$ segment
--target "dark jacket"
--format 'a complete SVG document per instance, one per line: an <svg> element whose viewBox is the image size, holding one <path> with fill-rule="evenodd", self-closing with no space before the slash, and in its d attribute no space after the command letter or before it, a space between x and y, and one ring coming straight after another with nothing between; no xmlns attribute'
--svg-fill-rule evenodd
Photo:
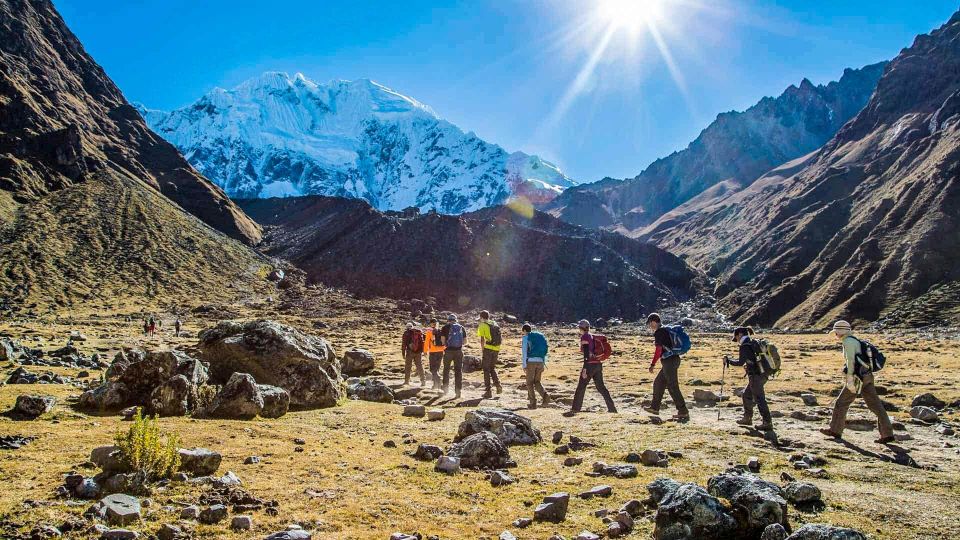
<svg viewBox="0 0 960 540"><path fill-rule="evenodd" d="M744 366L747 374L752 375L757 375L762 374L758 363L759 343L752 338L748 338L740 344L738 359L731 359L729 364L735 366Z"/></svg>
<svg viewBox="0 0 960 540"><path fill-rule="evenodd" d="M420 330L416 329L407 329L404 333L402 337L402 353L404 356L407 352L408 348L411 344L413 333Z"/></svg>

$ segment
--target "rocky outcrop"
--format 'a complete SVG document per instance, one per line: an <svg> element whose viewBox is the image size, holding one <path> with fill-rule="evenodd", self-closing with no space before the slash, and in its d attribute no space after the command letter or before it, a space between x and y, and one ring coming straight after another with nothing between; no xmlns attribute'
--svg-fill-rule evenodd
<svg viewBox="0 0 960 540"><path fill-rule="evenodd" d="M759 535L769 524L781 524L789 531L787 508L784 492L779 486L748 473L734 469L708 479L708 492L717 497L722 497L730 501L734 508L734 514L738 520L740 529L754 535Z"/></svg>
<svg viewBox="0 0 960 540"><path fill-rule="evenodd" d="M477 433L490 432L497 436L506 446L537 444L543 441L540 431L533 426L532 420L510 411L503 409L482 408L472 411L468 411L463 422L459 426L454 441L461 441Z"/></svg>
<svg viewBox="0 0 960 540"><path fill-rule="evenodd" d="M203 410L203 415L215 418L242 419L251 419L262 413L264 406L264 398L255 380L250 374L234 372L221 390L214 398L211 404Z"/></svg>
<svg viewBox="0 0 960 540"><path fill-rule="evenodd" d="M445 456L459 458L461 467L475 469L499 469L513 465L507 446L494 434L486 431L473 434L451 445Z"/></svg>
<svg viewBox="0 0 960 540"><path fill-rule="evenodd" d="M210 365L210 377L212 382L222 384L232 377L234 373L249 373L256 382L281 388L289 394L290 406L298 408L329 407L335 405L346 395L339 362L333 349L327 341L273 321L258 320L244 323L222 322L215 327L201 332L199 346L201 358Z"/></svg>
<svg viewBox="0 0 960 540"><path fill-rule="evenodd" d="M723 540L736 537L737 525L736 519L728 513L721 502L701 487L694 484L679 484L676 488L669 492L660 500L655 517L654 540Z"/></svg>

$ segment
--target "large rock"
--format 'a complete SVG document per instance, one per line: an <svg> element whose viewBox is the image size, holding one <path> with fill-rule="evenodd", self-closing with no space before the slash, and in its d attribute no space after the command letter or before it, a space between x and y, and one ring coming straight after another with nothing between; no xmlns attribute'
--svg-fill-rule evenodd
<svg viewBox="0 0 960 540"><path fill-rule="evenodd" d="M362 349L352 349L344 353L342 363L342 373L349 376L357 376L365 374L372 370L375 365L375 358L373 354L366 350Z"/></svg>
<svg viewBox="0 0 960 540"><path fill-rule="evenodd" d="M646 486L649 495L648 501L654 506L658 506L665 497L678 489L682 484L670 478L663 477L655 480Z"/></svg>
<svg viewBox="0 0 960 540"><path fill-rule="evenodd" d="M919 406L928 407L936 410L940 410L946 407L946 402L940 399L931 393L924 393L916 396L911 403L911 407L915 407Z"/></svg>
<svg viewBox="0 0 960 540"><path fill-rule="evenodd" d="M49 396L27 395L21 395L17 397L13 410L11 408L10 414L13 418L32 420L52 410L56 402L56 398Z"/></svg>
<svg viewBox="0 0 960 540"><path fill-rule="evenodd" d="M793 481L786 485L783 490L787 500L798 506L802 506L815 505L822 502L822 491L815 485L810 483Z"/></svg>
<svg viewBox="0 0 960 540"><path fill-rule="evenodd" d="M221 454L215 451L204 448L194 448L190 449L179 449L180 463L179 470L197 476L209 476L216 472L220 465L222 460Z"/></svg>
<svg viewBox="0 0 960 540"><path fill-rule="evenodd" d="M537 444L543 441L540 431L534 428L531 420L508 410L491 408L481 408L466 413L464 421L459 426L455 441L460 441L477 433L486 432L492 432L506 445L514 445Z"/></svg>
<svg viewBox="0 0 960 540"><path fill-rule="evenodd" d="M843 528L819 524L806 524L788 537L787 540L868 540L865 535L853 529Z"/></svg>
<svg viewBox="0 0 960 540"><path fill-rule="evenodd" d="M935 422L939 420L939 415L934 408L925 406L913 406L910 411L911 417L924 422Z"/></svg>
<svg viewBox="0 0 960 540"><path fill-rule="evenodd" d="M0 339L0 361L14 361L16 358L14 343L8 338L4 337Z"/></svg>
<svg viewBox="0 0 960 540"><path fill-rule="evenodd" d="M351 397L359 400L380 403L390 403L395 399L395 395L392 389L379 379L363 379L350 384L347 389L347 393Z"/></svg>
<svg viewBox="0 0 960 540"><path fill-rule="evenodd" d="M141 360L133 362L117 377L116 381L123 384L128 391L125 406L137 405L148 406L154 389L160 386L169 379L174 376L181 360L188 361L188 356L178 351L147 352Z"/></svg>
<svg viewBox="0 0 960 540"><path fill-rule="evenodd" d="M264 399L259 387L251 374L239 373L232 373L230 378L213 400L209 407L204 411L204 415L216 418L243 419L251 419L261 413L264 407Z"/></svg>
<svg viewBox="0 0 960 540"><path fill-rule="evenodd" d="M114 494L106 496L88 510L88 513L106 521L109 525L127 525L137 522L141 516L141 507L140 502L137 498L123 494Z"/></svg>
<svg viewBox="0 0 960 540"><path fill-rule="evenodd" d="M564 521L568 508L570 498L569 493L564 492L560 492L544 497L543 502L534 509L534 521L543 521L557 523Z"/></svg>
<svg viewBox="0 0 960 540"><path fill-rule="evenodd" d="M108 381L94 388L86 391L80 397L78 404L81 408L92 410L104 411L120 409L126 406L130 393L126 386L122 383L115 381Z"/></svg>
<svg viewBox="0 0 960 540"><path fill-rule="evenodd" d="M485 431L469 436L451 445L446 456L459 458L461 467L475 469L497 469L506 467L512 464L509 452L506 446L493 432Z"/></svg>
<svg viewBox="0 0 960 540"><path fill-rule="evenodd" d="M91 452L90 461L100 468L105 473L111 474L127 472L128 469L121 458L121 453L119 447L111 445L94 448Z"/></svg>
<svg viewBox="0 0 960 540"><path fill-rule="evenodd" d="M273 321L259 320L240 324L232 322L221 322L214 328L201 332L199 345L202 359L209 364L211 381L221 385L235 373L249 373L260 383L280 387L289 393L291 407L328 407L336 405L345 394L339 362L332 347L323 339Z"/></svg>
<svg viewBox="0 0 960 540"><path fill-rule="evenodd" d="M148 409L151 413L160 415L161 417L182 416L189 414L193 409L196 403L197 387L189 381L187 377L178 374L172 377L154 389L151 395Z"/></svg>
<svg viewBox="0 0 960 540"><path fill-rule="evenodd" d="M655 517L654 540L720 540L737 537L737 521L724 507L718 499L699 486L687 483L678 486L666 494L660 502Z"/></svg>
<svg viewBox="0 0 960 540"><path fill-rule="evenodd" d="M732 469L726 472L710 478L708 482L708 490L711 495L728 499L733 505L741 529L759 534L770 524L778 523L787 527L787 504L783 490L778 485L762 479L752 474L742 472L736 469Z"/></svg>
<svg viewBox="0 0 960 540"><path fill-rule="evenodd" d="M283 416L288 412L290 403L290 396L288 392L282 388L274 386L260 384L259 387L264 403L263 408L260 415L265 418L278 418Z"/></svg>

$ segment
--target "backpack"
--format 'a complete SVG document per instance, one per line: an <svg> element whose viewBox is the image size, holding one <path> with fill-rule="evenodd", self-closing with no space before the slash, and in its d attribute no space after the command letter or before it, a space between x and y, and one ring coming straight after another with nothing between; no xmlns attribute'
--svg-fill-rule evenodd
<svg viewBox="0 0 960 540"><path fill-rule="evenodd" d="M764 339L754 340L752 345L754 350L757 354L758 367L762 373L767 374L771 377L775 377L781 370L782 363L777 346L773 343Z"/></svg>
<svg viewBox="0 0 960 540"><path fill-rule="evenodd" d="M593 334L593 351L591 355L591 362L596 363L602 362L609 358L612 353L612 349L606 337L601 334Z"/></svg>
<svg viewBox="0 0 960 540"><path fill-rule="evenodd" d="M666 356L669 357L681 355L685 354L690 351L692 345L691 340L682 325L670 325L665 327L670 335L673 346Z"/></svg>
<svg viewBox="0 0 960 540"><path fill-rule="evenodd" d="M436 347L443 347L442 338L441 333L439 329L434 329L431 334L433 341L433 345Z"/></svg>
<svg viewBox="0 0 960 540"><path fill-rule="evenodd" d="M492 346L500 346L502 342L502 338L501 331L500 327L495 323L487 323L490 333L490 338L486 344Z"/></svg>
<svg viewBox="0 0 960 540"><path fill-rule="evenodd" d="M421 330L412 328L408 346L408 351L415 353L422 353L424 346L424 336Z"/></svg>
<svg viewBox="0 0 960 540"><path fill-rule="evenodd" d="M448 333L446 346L454 349L461 348L465 341L466 335L466 331L463 326L458 323L454 323L450 325Z"/></svg>
<svg viewBox="0 0 960 540"><path fill-rule="evenodd" d="M882 352L878 348L868 341L858 339L861 346L861 352L856 355L857 362L864 367L867 371L872 373L882 370L885 364L886 359Z"/></svg>
<svg viewBox="0 0 960 540"><path fill-rule="evenodd" d="M530 332L527 336L528 357L535 358L546 358L548 351L548 343L544 335L538 332Z"/></svg>

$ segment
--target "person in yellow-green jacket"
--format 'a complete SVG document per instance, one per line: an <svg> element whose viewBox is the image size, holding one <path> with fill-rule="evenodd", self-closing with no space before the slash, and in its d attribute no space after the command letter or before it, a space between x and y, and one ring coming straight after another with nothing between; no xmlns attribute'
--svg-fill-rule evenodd
<svg viewBox="0 0 960 540"><path fill-rule="evenodd" d="M878 395L874 382L874 374L857 360L863 353L863 343L852 334L852 328L849 322L840 320L833 325L833 334L841 341L845 362L844 370L845 376L845 385L835 402L830 427L821 429L821 433L840 440L844 429L848 410L858 395L862 397L868 408L877 416L880 438L874 441L879 444L887 444L895 440L890 419Z"/></svg>
<svg viewBox="0 0 960 540"><path fill-rule="evenodd" d="M495 386L498 395L502 393L502 388L496 370L496 365L502 342L501 330L495 321L491 321L489 311L483 310L479 314L480 319L477 332L480 339L482 352L481 365L484 377L485 392L483 398L492 398L491 380Z"/></svg>

